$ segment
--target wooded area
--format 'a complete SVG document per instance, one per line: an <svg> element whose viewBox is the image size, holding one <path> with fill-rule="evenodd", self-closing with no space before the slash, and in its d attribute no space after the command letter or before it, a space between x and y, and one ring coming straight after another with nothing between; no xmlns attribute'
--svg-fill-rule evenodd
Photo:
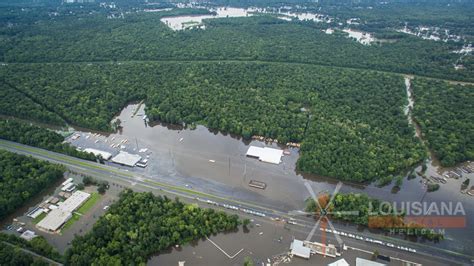
<svg viewBox="0 0 474 266"><path fill-rule="evenodd" d="M208 62L196 63L146 63L130 62L121 64L107 63L90 65L86 64L41 65L33 64L11 65L0 70L11 83L37 98L76 125L98 129L111 127L109 121L130 101L144 98L149 119L178 124L203 124L209 128L241 135L247 139L254 135L260 135L276 139L281 143L291 142L303 142L297 168L304 171L348 180L361 181L372 180L389 175L394 175L418 163L427 156L402 110L407 102L403 78L397 75L368 71L315 66L275 63L250 63L238 62L216 63Z"/></svg>
<svg viewBox="0 0 474 266"><path fill-rule="evenodd" d="M446 82L423 79L414 79L412 86L415 98L414 113L415 117L421 128L423 136L427 141L429 146L432 150L443 166L453 166L459 163L474 159L474 86L464 85L453 85Z"/></svg>
<svg viewBox="0 0 474 266"><path fill-rule="evenodd" d="M0 100L0 113L60 125L66 123L96 130L112 131L110 120L129 102L145 99L147 116L152 120L186 125L203 124L209 128L240 135L247 139L254 135L261 135L285 142L302 142L301 156L296 167L302 171L349 180L365 181L383 178L387 180L426 159L426 151L416 138L403 113L406 98L402 76L377 71L406 73L461 80L473 80L474 70L467 64L463 70L455 70L453 65L461 55L452 52L461 48L462 42L437 42L395 32L392 15L377 22L375 17L362 10L356 11L368 22L364 27L370 28L387 40L368 47L348 38L339 31L330 35L323 32L329 25L307 21L284 21L268 15L243 18L209 19L204 30L173 31L160 21L161 17L182 14L206 14L207 10L181 9L159 12L133 12L120 19L107 19L107 10L89 6L68 5L57 7L53 17L49 8L21 9L14 7L0 8L2 47L0 54L6 64L0 68L3 96ZM454 144L449 147L450 155L443 164L450 165L470 157L462 145ZM469 18L464 11L457 18L451 10L442 16L451 21L451 28L461 30L460 25ZM439 8L435 5L418 22L430 22ZM450 144L441 138L427 137L430 147ZM410 23L415 23L420 6L405 14ZM344 4L327 13L340 12L342 20L348 16ZM422 102L443 112L448 106ZM397 7L378 8L375 14L384 14ZM425 119L433 113L418 113ZM471 102L472 93L464 98Z"/></svg>
<svg viewBox="0 0 474 266"><path fill-rule="evenodd" d="M53 183L63 177L65 167L52 164L29 157L12 153L0 149L0 220L24 204L28 200Z"/></svg>
<svg viewBox="0 0 474 266"><path fill-rule="evenodd" d="M37 254L48 258L58 262L62 262L63 258L59 252L52 247L46 240L43 236L37 236L30 241L21 238L13 234L0 233L0 243L4 241L14 245L31 251ZM0 262L0 265L18 265L16 264L9 264L8 262L4 264ZM8 261L16 258L6 257L5 259ZM26 256L29 255L23 252L21 252ZM0 259L3 258L1 255ZM25 265L30 265L29 263ZM38 265L43 265L42 263ZM49 265L48 263L44 265Z"/></svg>
<svg viewBox="0 0 474 266"><path fill-rule="evenodd" d="M0 241L0 265L4 265L27 266L45 266L49 265L48 263L43 261L40 259L35 258L31 255L23 251L18 248L10 246Z"/></svg>
<svg viewBox="0 0 474 266"><path fill-rule="evenodd" d="M323 23L286 21L267 15L242 18L215 19L206 21L206 28L175 32L159 20L163 17L186 13L204 12L189 9L147 13L143 12L133 12L120 19L107 19L107 14L103 14L92 8L75 9L59 8L55 16L51 17L47 9L40 9L20 11L12 7L0 9L0 33L2 37L0 56L1 60L7 63L22 62L75 62L153 60L258 60L280 62L295 62L378 70L453 79L474 81L474 69L468 64L464 70L455 70L453 66L459 58L459 54L451 53L462 48L462 43L448 42L435 42L406 34L402 36L390 28L385 30L397 36L376 45L365 46L341 34L327 34L322 31L329 26ZM39 12L42 16L31 12Z"/></svg>
<svg viewBox="0 0 474 266"><path fill-rule="evenodd" d="M228 215L221 211L216 211L212 209L202 209L194 204L185 204L177 200L173 200L160 196L155 196L151 193L138 193L130 190L126 190L121 193L119 200L111 206L107 213L98 220L91 231L83 236L77 236L72 242L72 247L66 252L66 264L73 265L138 265L145 264L150 256L177 244L182 245L194 240L220 232L235 230L241 222L236 215Z"/></svg>
<svg viewBox="0 0 474 266"><path fill-rule="evenodd" d="M26 122L22 122L14 119L0 119L0 139L4 139L20 143L53 151L88 160L95 161L96 157L92 154L79 151L74 147L67 143L63 143L64 137L55 132Z"/></svg>

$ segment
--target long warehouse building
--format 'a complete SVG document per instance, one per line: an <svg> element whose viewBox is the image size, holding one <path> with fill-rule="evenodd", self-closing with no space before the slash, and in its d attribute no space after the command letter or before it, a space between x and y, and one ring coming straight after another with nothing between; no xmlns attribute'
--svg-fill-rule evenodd
<svg viewBox="0 0 474 266"><path fill-rule="evenodd" d="M66 201L58 203L58 208L54 209L43 219L36 225L40 228L49 231L56 231L65 223L72 218L72 213L82 205L90 196L90 194L82 191L75 191Z"/></svg>

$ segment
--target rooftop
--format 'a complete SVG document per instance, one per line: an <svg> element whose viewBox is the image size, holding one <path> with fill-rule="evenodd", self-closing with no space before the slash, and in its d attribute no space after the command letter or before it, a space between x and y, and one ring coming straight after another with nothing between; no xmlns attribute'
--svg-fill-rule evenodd
<svg viewBox="0 0 474 266"><path fill-rule="evenodd" d="M386 266L386 264L379 263L377 262L364 259L360 258L356 258L356 266Z"/></svg>
<svg viewBox="0 0 474 266"><path fill-rule="evenodd" d="M59 208L53 210L43 219L37 224L37 226L43 229L51 231L55 231L59 229L65 222L69 220L72 216L71 212L64 211Z"/></svg>
<svg viewBox="0 0 474 266"><path fill-rule="evenodd" d="M338 260L332 263L328 264L328 266L349 266L349 262L348 264L347 261L345 259L342 259Z"/></svg>
<svg viewBox="0 0 474 266"><path fill-rule="evenodd" d="M278 149L271 148L265 147L263 148L254 146L250 146L246 154L248 156L257 158L261 161L275 164L279 164L281 162L281 158L283 154L283 151Z"/></svg>
<svg viewBox="0 0 474 266"><path fill-rule="evenodd" d="M131 154L127 152L121 151L119 154L112 158L112 162L132 167L136 165L142 158L141 156L135 154Z"/></svg>
<svg viewBox="0 0 474 266"><path fill-rule="evenodd" d="M90 194L82 191L75 191L68 199L63 202L58 203L59 208L63 210L63 211L72 212L74 211L86 201L90 196Z"/></svg>
<svg viewBox="0 0 474 266"><path fill-rule="evenodd" d="M290 246L291 254L294 254L292 255L297 256L308 259L310 258L310 252L311 252L310 248L306 247L303 245L303 241L294 239Z"/></svg>
<svg viewBox="0 0 474 266"><path fill-rule="evenodd" d="M100 155L103 159L108 160L112 157L112 154L108 152L103 151L91 148L87 148L83 151L86 152L94 154L95 156L99 156Z"/></svg>

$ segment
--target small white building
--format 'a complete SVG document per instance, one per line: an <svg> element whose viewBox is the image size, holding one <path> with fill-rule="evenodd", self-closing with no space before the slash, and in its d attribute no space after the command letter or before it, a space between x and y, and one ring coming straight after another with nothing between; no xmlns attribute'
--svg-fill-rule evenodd
<svg viewBox="0 0 474 266"><path fill-rule="evenodd" d="M73 178L69 178L61 184L63 185L61 186L64 186L72 182L73 180Z"/></svg>
<svg viewBox="0 0 474 266"><path fill-rule="evenodd" d="M76 186L75 185L74 183L68 183L62 187L61 190L64 191L72 191L72 188Z"/></svg>
<svg viewBox="0 0 474 266"><path fill-rule="evenodd" d="M309 259L311 254L311 249L303 245L303 241L294 239L290 246L290 251L292 255L307 259Z"/></svg>
<svg viewBox="0 0 474 266"><path fill-rule="evenodd" d="M110 159L112 156L112 154L108 152L103 151L91 148L86 148L85 150L84 148L84 152L91 153L95 155L96 156L100 156L105 160L110 160Z"/></svg>
<svg viewBox="0 0 474 266"><path fill-rule="evenodd" d="M345 259L342 258L342 259L336 261L332 263L328 264L328 266L350 266Z"/></svg>
<svg viewBox="0 0 474 266"><path fill-rule="evenodd" d="M129 152L120 151L119 154L112 158L112 162L123 165L133 167L143 158L139 155L133 154L127 153Z"/></svg>
<svg viewBox="0 0 474 266"><path fill-rule="evenodd" d="M386 266L386 264L379 263L374 261L368 260L361 258L356 258L356 266Z"/></svg>
<svg viewBox="0 0 474 266"><path fill-rule="evenodd" d="M263 162L278 164L281 162L281 158L283 155L283 151L277 149L265 147L263 148L254 146L250 146L246 154L246 156L256 158Z"/></svg>
<svg viewBox="0 0 474 266"><path fill-rule="evenodd" d="M34 231L27 230L21 234L20 237L21 238L26 239L24 240L30 241L34 238L37 237L37 236Z"/></svg>

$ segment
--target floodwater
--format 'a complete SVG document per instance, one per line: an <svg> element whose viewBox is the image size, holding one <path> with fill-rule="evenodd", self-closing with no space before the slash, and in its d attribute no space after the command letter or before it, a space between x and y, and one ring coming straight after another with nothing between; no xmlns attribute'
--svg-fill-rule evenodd
<svg viewBox="0 0 474 266"><path fill-rule="evenodd" d="M411 29L406 25L404 26L406 27L396 30L396 31L407 34L411 35L416 36L425 40L441 41L445 42L452 41L458 42L462 40L462 37L458 35L450 34L448 29L441 29L438 27L418 26Z"/></svg>
<svg viewBox="0 0 474 266"><path fill-rule="evenodd" d="M301 21L308 20L316 22L321 22L330 23L334 20L333 19L327 16L321 14L315 13L301 12L303 13L288 12L284 12L280 11L276 14L280 15L279 18L287 20L292 20L290 19L295 18Z"/></svg>
<svg viewBox="0 0 474 266"><path fill-rule="evenodd" d="M216 12L216 15L191 15L183 16L163 17L161 21L174 30L183 30L192 27L198 27L203 28L202 21L205 19L233 17L244 17L251 16L256 13L276 14L279 19L290 21L293 19L304 20L308 20L316 22L332 23L333 19L325 15L314 13L300 12L300 13L284 11L280 9L275 10L271 9L255 8L247 8L221 7L208 9L211 11ZM205 8L201 7L195 6L192 8ZM154 12L158 12L157 10L153 10ZM147 10L145 11L149 12L151 11Z"/></svg>
<svg viewBox="0 0 474 266"><path fill-rule="evenodd" d="M256 11L252 9L248 9L225 7L220 7L216 9L210 9L210 11L216 12L216 15L205 15L183 16L165 17L160 20L174 30L182 30L192 26L198 26L202 25L202 21L205 19L219 18L234 17L241 17L252 16L251 12Z"/></svg>
<svg viewBox="0 0 474 266"><path fill-rule="evenodd" d="M343 29L343 33L344 32L348 33L349 37L349 38L353 38L357 40L360 43L365 45L369 45L376 40L370 33L359 31L354 30L350 29Z"/></svg>
<svg viewBox="0 0 474 266"><path fill-rule="evenodd" d="M238 137L211 131L200 125L194 130L161 124L149 125L143 120L144 106L142 104L134 117L138 104L131 104L124 109L118 117L122 122L123 129L113 134L100 134L94 135L85 131L76 131L82 136L76 140L68 139L72 144L83 148L91 147L116 154L122 149L149 159L148 166L144 169L135 167L127 169L145 174L161 182L188 187L205 192L256 203L282 211L300 210L304 208L304 202L309 196L304 184L307 180L316 192L333 191L338 181L336 179L298 173L295 170L295 164L298 158L298 149L290 148L291 155L282 156L282 163L278 165L265 163L244 156L249 146L281 148L277 145L256 141L245 142ZM379 188L372 184L356 184L345 181L340 192L361 192L386 201L404 202L408 201L437 202L445 201L462 202L468 219L473 219L474 197L459 192L462 180L449 179L447 184L441 184L440 190L432 193L426 193L426 188L420 177L410 180L405 179L399 192L392 191L392 185ZM435 245L464 253L474 254L474 243L470 236L474 235L474 227L468 223L468 228L446 230L446 241ZM268 186L263 190L249 187L248 183L252 180L263 182ZM439 175L440 168L430 164L426 174ZM113 148L109 146L126 140L121 147Z"/></svg>

